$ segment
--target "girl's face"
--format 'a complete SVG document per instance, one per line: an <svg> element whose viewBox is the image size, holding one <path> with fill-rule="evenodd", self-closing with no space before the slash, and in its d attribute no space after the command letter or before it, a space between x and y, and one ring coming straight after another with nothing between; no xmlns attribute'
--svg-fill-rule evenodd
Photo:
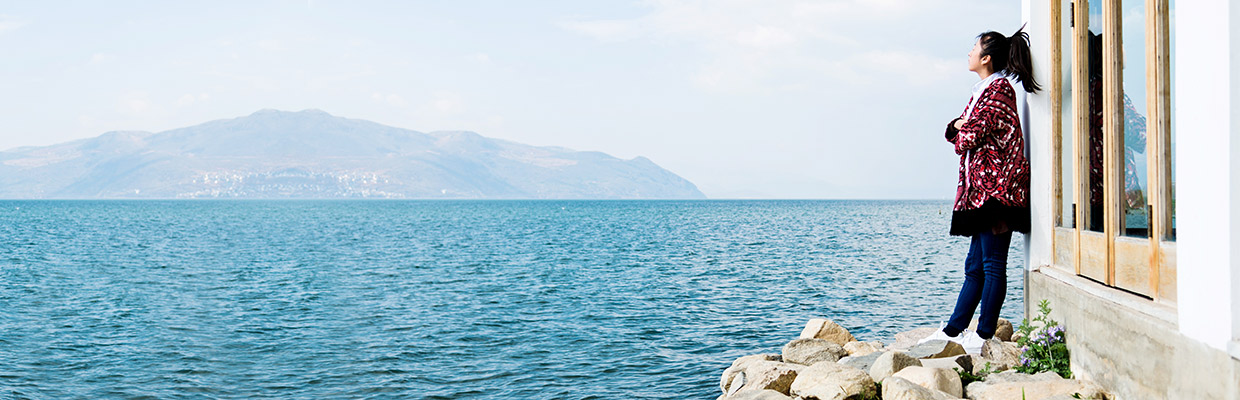
<svg viewBox="0 0 1240 400"><path fill-rule="evenodd" d="M990 60L989 56L981 57L982 47L980 43L980 39L978 39L968 55L968 69L973 72L979 72L983 66L988 64Z"/></svg>

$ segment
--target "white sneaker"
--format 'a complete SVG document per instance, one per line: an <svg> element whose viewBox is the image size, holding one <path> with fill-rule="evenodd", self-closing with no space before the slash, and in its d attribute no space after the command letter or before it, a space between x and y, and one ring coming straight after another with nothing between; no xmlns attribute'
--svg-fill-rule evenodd
<svg viewBox="0 0 1240 400"><path fill-rule="evenodd" d="M985 343L985 339L983 339L974 331L965 330L959 338L958 344L959 342L968 354L980 354L982 345Z"/></svg>
<svg viewBox="0 0 1240 400"><path fill-rule="evenodd" d="M946 326L946 323L940 323L939 329L931 335L918 341L917 345L918 344L922 344L934 340L942 340L960 343L962 336L952 337L945 334L943 330Z"/></svg>

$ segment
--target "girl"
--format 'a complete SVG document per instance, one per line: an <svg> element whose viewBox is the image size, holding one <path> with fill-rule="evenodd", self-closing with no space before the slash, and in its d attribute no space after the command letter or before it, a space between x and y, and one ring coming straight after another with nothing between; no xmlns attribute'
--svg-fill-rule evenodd
<svg viewBox="0 0 1240 400"><path fill-rule="evenodd" d="M973 88L973 94L963 114L948 125L945 136L961 158L958 184L951 224L950 234L971 237L970 249L965 260L965 280L950 320L941 330L925 340L944 339L961 343L970 354L980 352L981 344L994 336L1000 310L1006 295L1006 279L1007 257L1013 231L1028 233L1030 225L1029 202L1029 163L1026 157L1022 125L1018 110L1017 88L1035 94L1040 88L1033 76L1028 35L1022 28L1010 37L992 31L980 34L969 56L968 67L982 79ZM980 302L981 308L976 331L963 334Z"/></svg>

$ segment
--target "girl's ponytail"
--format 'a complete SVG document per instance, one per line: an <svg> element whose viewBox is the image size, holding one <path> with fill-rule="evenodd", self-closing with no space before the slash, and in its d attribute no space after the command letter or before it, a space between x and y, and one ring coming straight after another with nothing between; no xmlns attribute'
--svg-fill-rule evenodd
<svg viewBox="0 0 1240 400"><path fill-rule="evenodd" d="M1036 81L1034 77L1029 37L1027 33L1023 31L1023 25L1022 28L1015 33L1009 38L1010 42L1009 49L1009 58L1006 72L1017 77L1023 85L1026 92L1035 93L1041 89L1040 85Z"/></svg>
<svg viewBox="0 0 1240 400"><path fill-rule="evenodd" d="M1003 73L1015 76L1022 84L1026 92L1035 93L1042 89L1034 77L1029 37L1023 27L1010 37L997 32L991 31L979 35L979 39L982 46L981 56L990 56L992 66L995 73Z"/></svg>

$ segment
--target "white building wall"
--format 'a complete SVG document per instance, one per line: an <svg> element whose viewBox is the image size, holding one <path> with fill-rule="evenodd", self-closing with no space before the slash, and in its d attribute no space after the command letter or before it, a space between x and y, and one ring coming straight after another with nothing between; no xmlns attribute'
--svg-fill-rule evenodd
<svg viewBox="0 0 1240 400"><path fill-rule="evenodd" d="M1028 136L1029 156L1031 164L1031 231L1027 237L1027 268L1031 269L1053 263L1053 193L1053 180L1050 167L1053 162L1050 119L1050 98L1049 93L1051 76L1054 71L1051 67L1050 12L1050 1L1022 0L1022 20L1030 36L1035 78L1042 86L1044 90L1036 94L1027 95L1027 107L1030 118Z"/></svg>
<svg viewBox="0 0 1240 400"><path fill-rule="evenodd" d="M1240 44L1240 6L1231 6L1228 15L1229 42L1226 48L1229 49L1230 58L1228 66L1229 74L1229 124L1227 131L1230 145L1229 171L1230 193L1230 264L1231 282L1230 289L1232 301L1231 305L1232 343L1231 353L1233 357L1240 358L1240 87L1234 83L1240 83Z"/></svg>
<svg viewBox="0 0 1240 400"><path fill-rule="evenodd" d="M1234 140L1237 114L1237 69L1240 64L1235 62L1240 41L1230 23L1237 11L1228 0L1177 1L1176 8L1176 112L1172 119L1176 133L1176 185L1178 237L1177 249L1178 309L1179 326L1182 333L1216 348L1227 349L1235 334L1240 331L1233 321L1239 321L1237 298L1233 291L1238 282L1234 273L1240 252L1240 216L1237 212L1240 190L1235 171L1240 164L1240 153Z"/></svg>

